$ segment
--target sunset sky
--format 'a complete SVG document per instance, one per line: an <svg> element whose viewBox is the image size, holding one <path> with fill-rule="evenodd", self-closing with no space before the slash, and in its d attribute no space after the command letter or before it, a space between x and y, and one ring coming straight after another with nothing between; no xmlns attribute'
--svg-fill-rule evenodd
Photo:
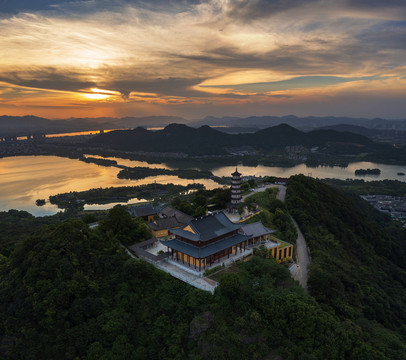
<svg viewBox="0 0 406 360"><path fill-rule="evenodd" d="M51 118L115 116L176 115L191 119L205 116L298 115L406 118L406 0L255 0L167 1L94 0L82 1L38 0L0 0L0 115L23 115L30 114Z"/></svg>

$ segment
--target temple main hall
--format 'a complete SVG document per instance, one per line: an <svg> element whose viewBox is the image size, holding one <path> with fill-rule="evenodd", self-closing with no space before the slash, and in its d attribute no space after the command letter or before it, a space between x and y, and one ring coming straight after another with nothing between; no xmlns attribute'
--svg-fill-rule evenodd
<svg viewBox="0 0 406 360"><path fill-rule="evenodd" d="M244 251L256 243L270 239L270 235L274 231L265 227L259 222L247 225L236 224L230 221L228 217L222 212L194 219L185 227L178 229L171 229L170 233L176 237L172 240L164 241L160 242L168 248L172 259L185 263L194 268L200 270L210 266L215 263L220 263L222 258L228 258L231 256Z"/></svg>

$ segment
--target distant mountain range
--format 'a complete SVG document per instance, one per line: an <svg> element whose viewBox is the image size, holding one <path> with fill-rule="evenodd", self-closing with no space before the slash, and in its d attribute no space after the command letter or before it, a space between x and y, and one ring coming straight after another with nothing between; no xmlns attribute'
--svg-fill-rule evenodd
<svg viewBox="0 0 406 360"><path fill-rule="evenodd" d="M377 136L385 129L377 129L373 128L373 129L355 125L345 124L337 124L339 125L334 125L321 127L318 129L327 130L344 131L362 135L370 138L373 137Z"/></svg>
<svg viewBox="0 0 406 360"><path fill-rule="evenodd" d="M344 131L365 136L375 140L393 138L396 131L396 136L402 136L400 143L404 144L406 140L406 120L395 120L336 117L298 117L291 115L279 117L275 116L255 116L243 118L233 117L224 117L220 118L209 116L199 120L187 120L181 117L169 116L130 117L118 118L105 117L93 118L75 118L52 120L31 115L23 116L12 116L2 115L0 119L0 136L21 136L39 134L44 134L115 129L132 129L140 127L149 128L157 128L166 126L171 123L186 124L191 127L196 128L206 125L213 127L224 133L231 134L255 133L259 130L282 124L286 124L297 129L308 132L316 129Z"/></svg>
<svg viewBox="0 0 406 360"><path fill-rule="evenodd" d="M183 123L188 121L180 117L163 116L139 117L140 118L130 117L119 118L121 119L107 117L93 118L71 118L67 119L51 120L44 118L30 115L24 116L9 116L5 115L0 117L0 136L20 136L47 133L45 134L96 130L100 130L124 128L131 128L140 126L151 127L161 127L174 122Z"/></svg>
<svg viewBox="0 0 406 360"><path fill-rule="evenodd" d="M255 116L242 118L234 117L220 117L222 118L208 116L203 119L190 122L188 125L193 126L200 126L204 125L215 126L244 127L249 127L266 128L284 123L301 130L308 131L317 128L342 124L365 127L371 129L406 129L406 119L398 120L387 120L379 118L372 119L362 118L338 117L331 116L329 117L315 117L311 116L307 117L299 117L292 115L279 117L273 116Z"/></svg>
<svg viewBox="0 0 406 360"><path fill-rule="evenodd" d="M98 122L97 119L80 119L58 120L51 120L34 116L23 116L19 117L15 116L0 116L0 136L19 136L48 133L46 134L92 130L116 128L116 126L107 122Z"/></svg>
<svg viewBox="0 0 406 360"><path fill-rule="evenodd" d="M88 145L128 151L167 152L179 152L191 155L223 155L230 153L230 149L234 151L247 146L255 151L266 153L283 150L287 146L302 146L308 148L329 148L339 153L368 152L375 148L376 144L364 136L348 132L339 132L332 130L317 130L306 133L284 124L260 130L252 134L227 134L205 125L199 128L194 128L181 124L170 124L162 130L154 131L149 131L141 127L131 130L120 130L99 135L89 140Z"/></svg>
<svg viewBox="0 0 406 360"><path fill-rule="evenodd" d="M368 132L361 128L377 130L406 130L406 119L400 120L387 120L378 118L374 119L341 117L298 117L291 115L281 117L271 116L255 116L242 118L236 117L214 117L210 116L196 120L187 120L181 117L167 116L134 117L114 118L109 117L91 118L73 118L53 120L30 115L26 116L5 116L0 116L0 135L6 136L10 135L19 136L37 133L57 133L78 131L144 127L163 127L171 123L186 124L193 127L199 127L205 125L217 127L222 131L231 133L244 132L250 132L282 124L286 124L304 131L308 131L320 128L340 129L335 126L340 126L342 130L349 131L373 137L374 132Z"/></svg>

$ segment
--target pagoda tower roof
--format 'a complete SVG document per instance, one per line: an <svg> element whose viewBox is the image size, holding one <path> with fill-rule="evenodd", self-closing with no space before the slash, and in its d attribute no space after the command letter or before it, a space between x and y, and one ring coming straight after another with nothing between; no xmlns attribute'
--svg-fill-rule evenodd
<svg viewBox="0 0 406 360"><path fill-rule="evenodd" d="M237 167L235 172L230 175L234 176L241 176L242 174L238 172Z"/></svg>

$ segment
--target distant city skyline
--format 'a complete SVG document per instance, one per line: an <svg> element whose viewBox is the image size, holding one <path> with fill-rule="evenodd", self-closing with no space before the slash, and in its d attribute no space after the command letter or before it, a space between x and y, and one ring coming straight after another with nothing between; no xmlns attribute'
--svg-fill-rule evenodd
<svg viewBox="0 0 406 360"><path fill-rule="evenodd" d="M264 0L154 1L119 0L65 1L57 0L21 1L3 0L0 4L0 115L34 115L48 118L171 115L192 119L207 116L251 116L255 115L340 116L395 119L406 118L406 3L401 0L308 0Z"/></svg>

